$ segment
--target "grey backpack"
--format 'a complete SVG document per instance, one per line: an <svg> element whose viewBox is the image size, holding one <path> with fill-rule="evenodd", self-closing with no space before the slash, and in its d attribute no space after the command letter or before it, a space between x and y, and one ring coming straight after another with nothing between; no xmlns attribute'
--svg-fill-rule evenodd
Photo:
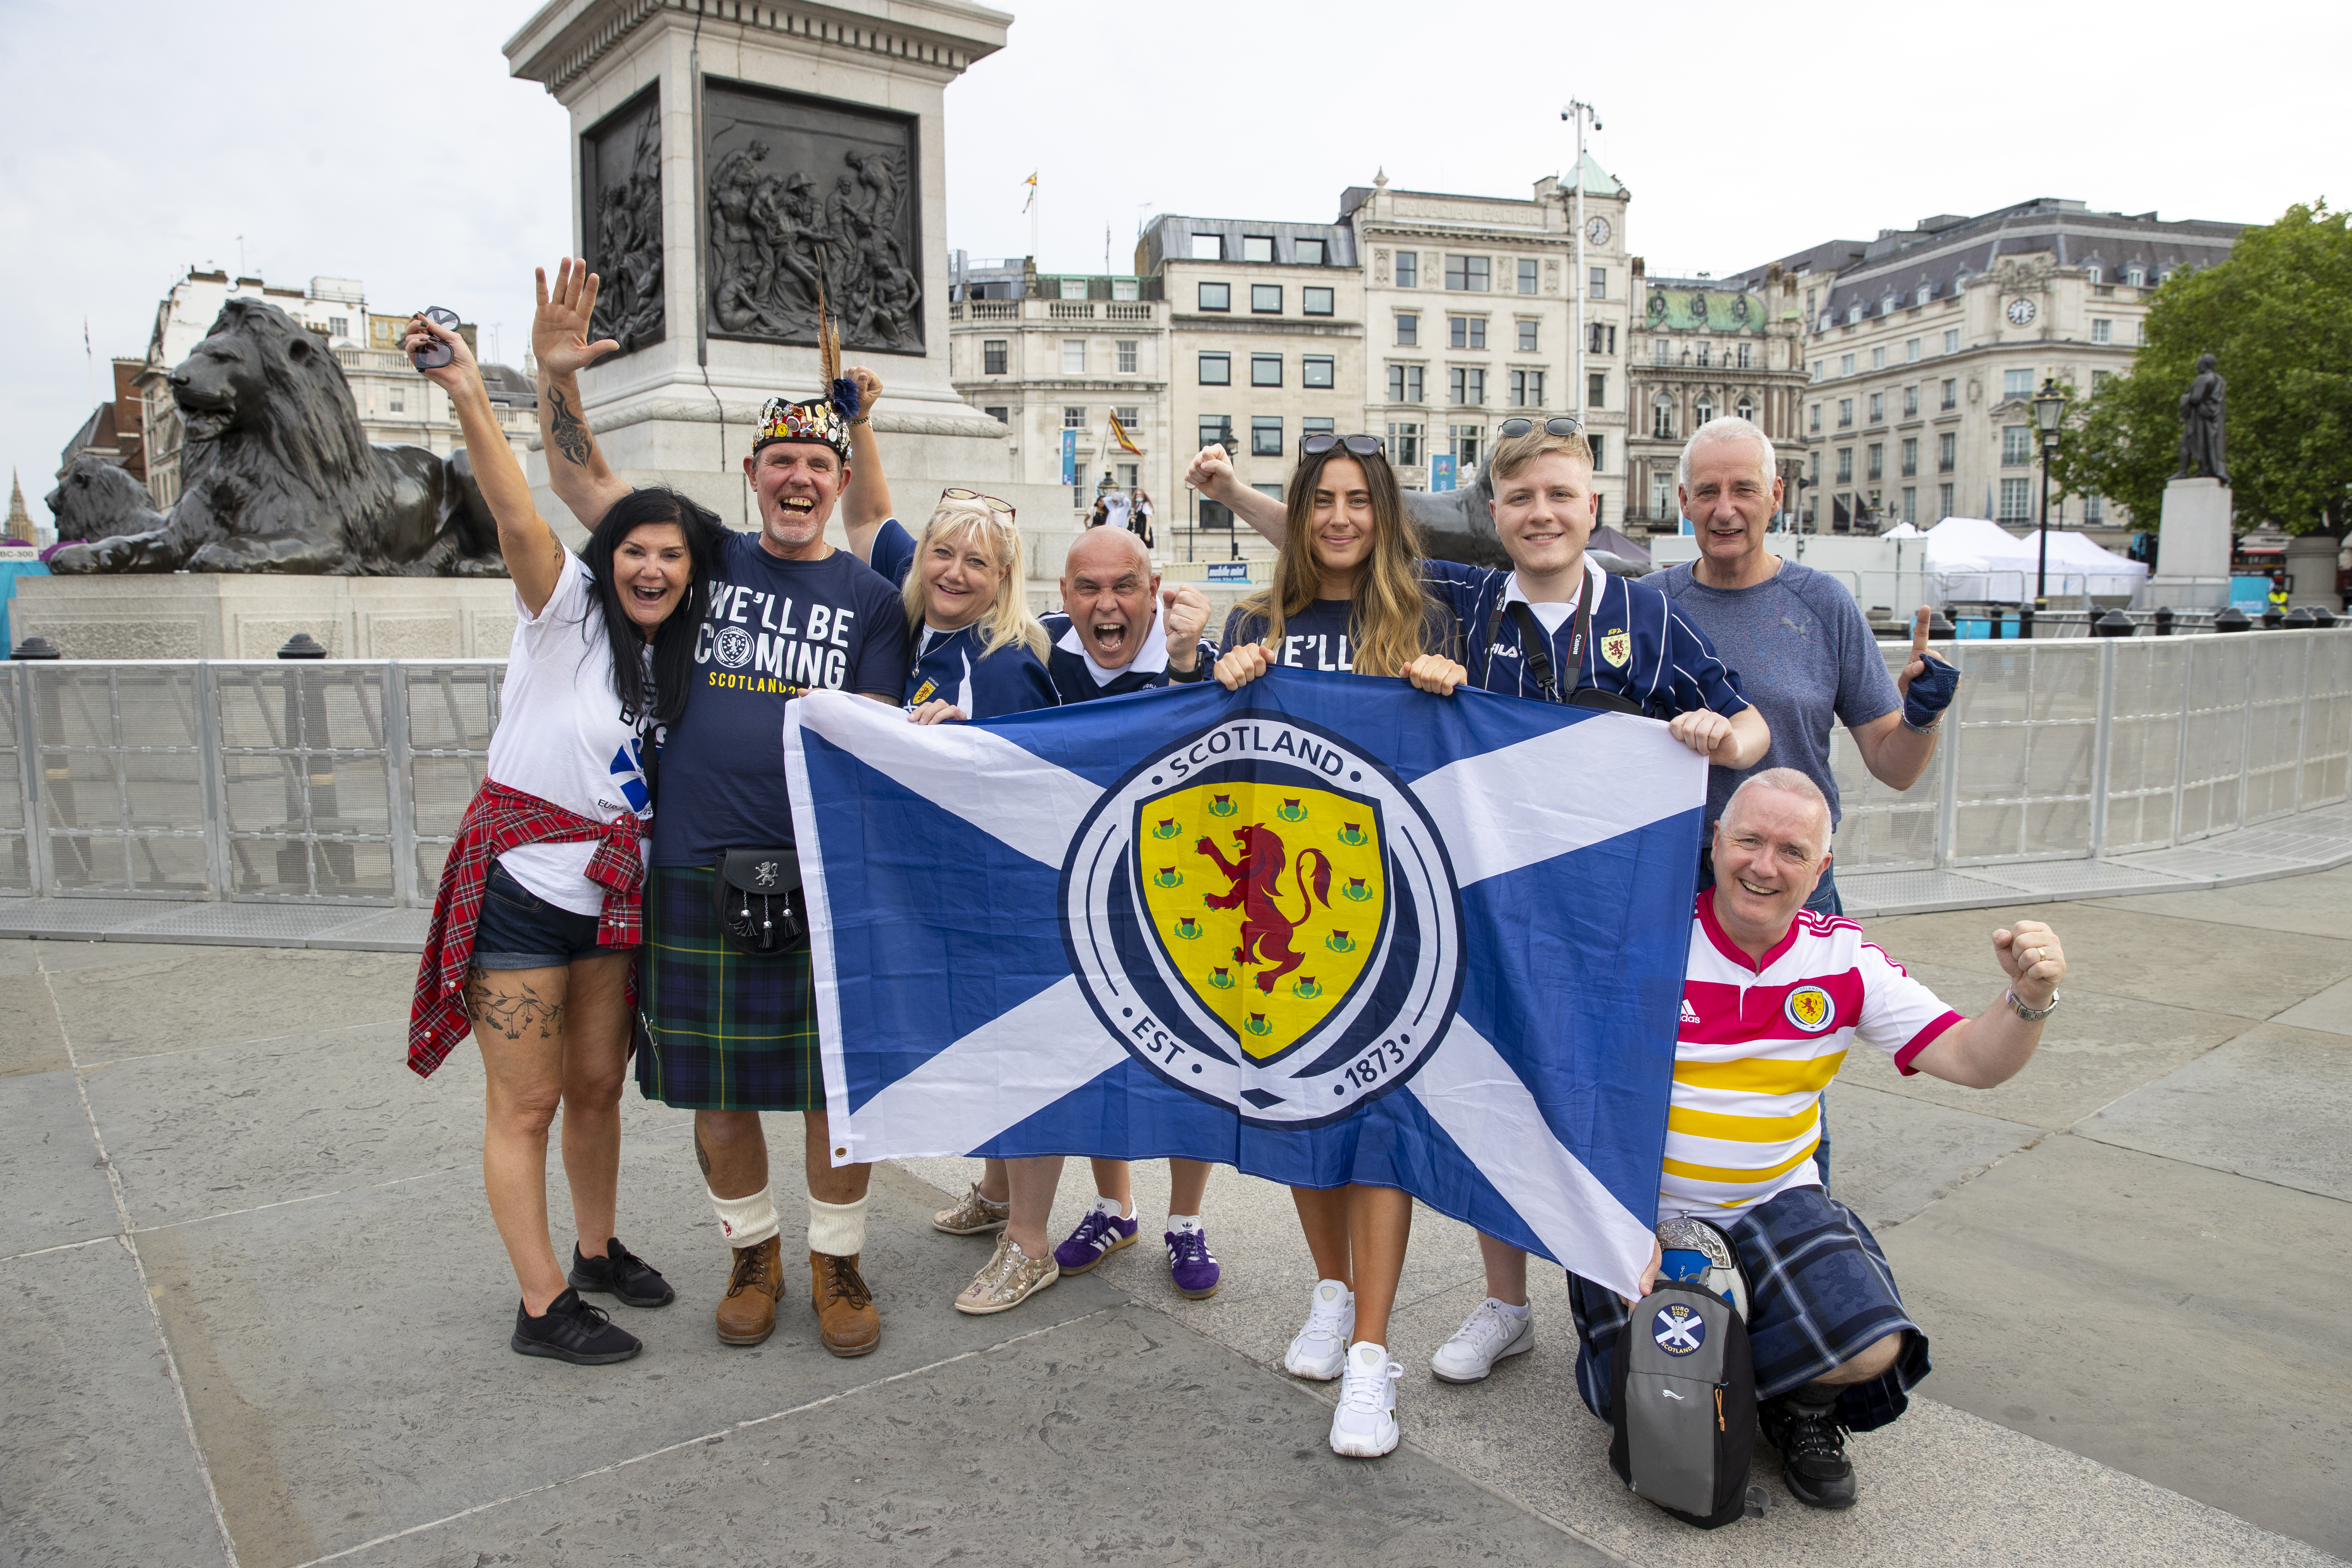
<svg viewBox="0 0 2352 1568"><path fill-rule="evenodd" d="M1757 1425L1757 1401L1749 1342L1743 1312L1747 1294L1727 1240L1718 1248L1733 1277L1732 1300L1694 1280L1663 1278L1633 1309L1612 1358L1611 1467L1633 1491L1695 1526L1713 1529L1763 1511L1764 1494L1748 1484Z"/></svg>

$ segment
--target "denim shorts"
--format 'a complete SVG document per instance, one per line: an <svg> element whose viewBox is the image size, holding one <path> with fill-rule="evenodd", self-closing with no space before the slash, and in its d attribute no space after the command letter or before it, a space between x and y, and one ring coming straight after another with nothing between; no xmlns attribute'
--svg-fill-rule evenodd
<svg viewBox="0 0 2352 1568"><path fill-rule="evenodd" d="M514 970L566 966L572 959L608 952L634 952L630 949L606 949L596 942L600 917L577 913L544 900L523 887L499 864L494 864L485 889L470 963L473 967L489 970Z"/></svg>

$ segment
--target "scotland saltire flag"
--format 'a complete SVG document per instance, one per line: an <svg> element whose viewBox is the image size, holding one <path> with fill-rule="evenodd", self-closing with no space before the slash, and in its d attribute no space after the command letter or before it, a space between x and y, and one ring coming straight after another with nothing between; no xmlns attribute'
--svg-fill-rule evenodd
<svg viewBox="0 0 2352 1568"><path fill-rule="evenodd" d="M1705 795L1706 763L1654 721L1465 691L1438 699L1396 680L1276 669L1236 693L1210 683L975 723L920 727L869 699L817 691L791 705L783 741L812 929L818 1021L836 1163L939 1154L1192 1156L1295 1185L1385 1184L1631 1296L1651 1248Z"/></svg>

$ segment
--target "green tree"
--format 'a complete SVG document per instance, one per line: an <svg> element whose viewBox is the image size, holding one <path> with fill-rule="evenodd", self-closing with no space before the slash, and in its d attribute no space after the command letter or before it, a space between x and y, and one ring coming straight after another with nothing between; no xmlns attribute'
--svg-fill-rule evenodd
<svg viewBox="0 0 2352 1568"><path fill-rule="evenodd" d="M2177 469L2180 428L2178 405L2200 353L2212 353L2227 383L2226 447L2235 509L2242 523L2271 522L2290 532L2344 534L2352 523L2352 228L2323 201L2292 206L2273 224L2244 229L2228 259L2205 270L2175 274L2155 294L2131 367L2073 405L2051 471L2053 483L2071 495L2101 494L2127 506L2139 527L2157 527L2164 485Z"/></svg>

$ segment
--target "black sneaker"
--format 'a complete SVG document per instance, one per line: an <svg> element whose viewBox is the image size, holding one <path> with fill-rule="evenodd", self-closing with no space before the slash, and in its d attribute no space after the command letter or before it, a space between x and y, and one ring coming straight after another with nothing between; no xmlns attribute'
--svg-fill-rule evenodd
<svg viewBox="0 0 2352 1568"><path fill-rule="evenodd" d="M1786 1394L1759 1405L1760 1424L1765 1436L1782 1455L1784 1485L1800 1502L1817 1509L1841 1510L1852 1507L1858 1497L1853 1467L1843 1449L1843 1427L1837 1418L1835 1400L1815 1402Z"/></svg>
<svg viewBox="0 0 2352 1568"><path fill-rule="evenodd" d="M606 1256L593 1258L584 1258L575 1246L573 1262L569 1274L569 1285L580 1291L612 1294L625 1305L637 1308L656 1308L671 1303L676 1294L661 1274L628 1250L617 1238L608 1239Z"/></svg>
<svg viewBox="0 0 2352 1568"><path fill-rule="evenodd" d="M641 1341L613 1324L604 1310L583 1302L574 1289L568 1289L551 1301L545 1315L533 1318L520 1302L510 1346L519 1354L553 1358L583 1365L609 1364L635 1357L642 1348Z"/></svg>

